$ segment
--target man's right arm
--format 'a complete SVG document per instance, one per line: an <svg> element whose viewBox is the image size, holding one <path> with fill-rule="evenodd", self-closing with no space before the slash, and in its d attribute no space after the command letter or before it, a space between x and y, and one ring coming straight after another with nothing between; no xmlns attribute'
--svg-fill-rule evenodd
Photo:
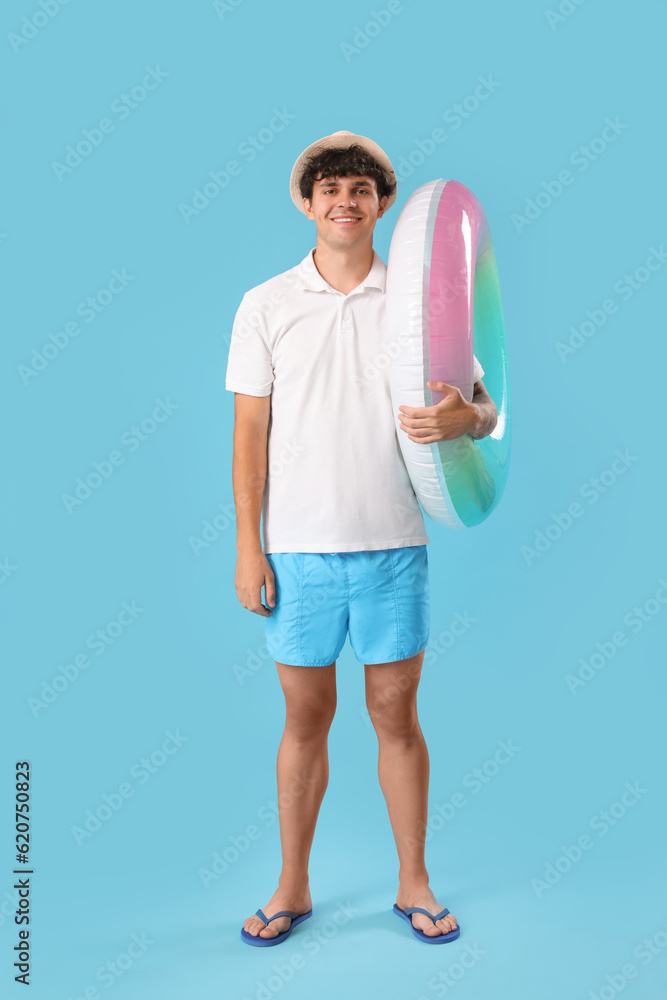
<svg viewBox="0 0 667 1000"><path fill-rule="evenodd" d="M235 412L232 478L237 524L237 561L235 583L238 598L244 608L267 617L271 611L261 602L261 587L265 587L267 605L273 607L275 603L275 589L272 569L263 552L260 531L261 513L267 473L268 428L271 409L271 395L255 396L235 392Z"/></svg>

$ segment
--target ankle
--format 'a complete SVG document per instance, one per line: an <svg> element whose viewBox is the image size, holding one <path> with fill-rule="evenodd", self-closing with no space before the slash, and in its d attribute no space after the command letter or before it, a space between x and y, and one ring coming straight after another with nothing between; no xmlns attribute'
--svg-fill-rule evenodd
<svg viewBox="0 0 667 1000"><path fill-rule="evenodd" d="M307 872L297 871L292 872L283 870L280 875L278 880L280 889L299 894L308 892L309 886L309 878Z"/></svg>
<svg viewBox="0 0 667 1000"><path fill-rule="evenodd" d="M399 869L399 884L401 888L407 888L411 889L418 888L427 888L429 884L429 875L425 868L407 870Z"/></svg>

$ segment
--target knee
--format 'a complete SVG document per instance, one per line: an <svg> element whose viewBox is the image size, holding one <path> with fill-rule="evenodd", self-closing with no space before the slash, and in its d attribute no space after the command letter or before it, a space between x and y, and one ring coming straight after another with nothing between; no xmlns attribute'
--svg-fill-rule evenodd
<svg viewBox="0 0 667 1000"><path fill-rule="evenodd" d="M402 731L408 734L419 727L416 700L416 688L410 675L407 672L379 685L367 686L366 695L367 710L375 728L381 728L396 732Z"/></svg>
<svg viewBox="0 0 667 1000"><path fill-rule="evenodd" d="M380 708L369 708L369 715L379 739L387 740L408 747L423 738L416 710L412 707L396 707L387 706Z"/></svg>
<svg viewBox="0 0 667 1000"><path fill-rule="evenodd" d="M306 705L302 705L297 709L288 709L286 715L285 732L295 741L302 744L316 742L327 738L335 713L336 704L328 702Z"/></svg>

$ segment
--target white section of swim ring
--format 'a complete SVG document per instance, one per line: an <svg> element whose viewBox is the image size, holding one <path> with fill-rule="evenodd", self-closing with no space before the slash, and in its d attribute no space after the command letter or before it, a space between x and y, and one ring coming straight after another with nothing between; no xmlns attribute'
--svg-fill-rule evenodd
<svg viewBox="0 0 667 1000"><path fill-rule="evenodd" d="M430 252L439 198L448 181L439 179L422 186L413 193L403 207L396 223L390 246L387 279L387 331L389 344L391 396L396 430L405 464L417 496L427 514L436 521L452 528L466 527L456 513L439 464L438 442L427 445L411 441L399 424L397 413L400 404L418 407L426 405L427 382L430 370L428 315L430 271ZM404 346L399 344L398 337L408 341Z"/></svg>

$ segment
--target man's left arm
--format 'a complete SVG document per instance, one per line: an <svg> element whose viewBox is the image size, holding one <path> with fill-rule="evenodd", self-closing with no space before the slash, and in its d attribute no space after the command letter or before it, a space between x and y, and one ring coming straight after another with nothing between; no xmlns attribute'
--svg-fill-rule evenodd
<svg viewBox="0 0 667 1000"><path fill-rule="evenodd" d="M497 409L494 402L489 395L482 381L481 380L474 383L473 399L471 405L475 406L477 410L477 420L473 430L469 431L470 436L477 439L490 435L496 426L498 418Z"/></svg>

